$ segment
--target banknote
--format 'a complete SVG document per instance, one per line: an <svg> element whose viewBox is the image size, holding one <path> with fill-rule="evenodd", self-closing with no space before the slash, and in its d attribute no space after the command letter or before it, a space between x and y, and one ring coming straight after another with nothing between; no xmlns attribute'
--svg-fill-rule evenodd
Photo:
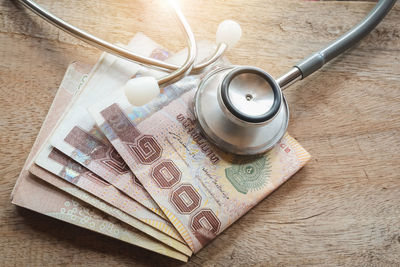
<svg viewBox="0 0 400 267"><path fill-rule="evenodd" d="M138 124L134 120L136 108L131 106L124 95L118 93L89 109L100 128L145 188L170 220L193 251L197 252L215 237L294 174L309 160L310 156L288 133L269 153L253 157L237 156L225 153L212 145L201 133L193 113L193 100L196 88L194 88L168 104Z"/></svg>
<svg viewBox="0 0 400 267"><path fill-rule="evenodd" d="M53 150L50 144L46 142L36 157L35 161L39 166L64 179L73 184L74 179L69 179L73 174L82 179L75 180L80 182L78 183L74 183L78 187L102 199L107 203L123 211L139 221L143 222L156 229L160 232L160 236L163 233L181 242L184 242L178 233L168 220L160 217L141 205L133 199L127 197L118 190L112 190L116 188L111 185L105 187L99 182L93 184L93 180L85 179L94 175L81 175L72 169L67 169L67 172L62 172L63 166L48 155ZM88 81L103 71L98 71L96 70L108 69L104 67L103 61L107 62L106 58L110 58L109 55L104 55L91 74L88 78ZM146 233L157 236L153 230L140 224L141 230ZM54 177L44 176L39 177L49 182L54 184ZM188 253L188 249L180 244L176 244L174 247L179 245L180 249ZM78 100L80 95L78 94L74 101ZM94 174L91 172L84 172L90 174ZM81 90L84 90L84 86ZM102 181L100 178L98 181Z"/></svg>
<svg viewBox="0 0 400 267"><path fill-rule="evenodd" d="M51 145L55 147L93 172L147 208L161 216L164 216L156 204L135 178L132 173L106 139L101 132L96 129L94 121L87 112L86 108L91 102L103 98L113 90L120 87L130 78L143 68L138 65L107 54L99 61L95 70L91 75L71 107L65 115L63 120L54 131L50 140ZM142 34L137 34L132 40L128 46L128 48L146 56L152 56L158 58L164 58L168 56L164 50L151 40ZM42 156L42 167L46 168L46 164L43 164L47 157Z"/></svg>
<svg viewBox="0 0 400 267"><path fill-rule="evenodd" d="M136 64L109 56L100 63L99 70L87 83L83 89L77 100L55 131L50 141L51 145L78 162L114 186L149 209L161 216L165 216L151 197L141 185L113 147L100 131L97 128L94 121L88 113L86 108L97 101L104 98L113 91L117 90L129 79L133 76L142 75L163 75L163 73L155 71L151 71ZM181 62L185 59L186 53L182 52L171 57L158 45L142 34L139 34L134 37L129 46L133 50L137 51L144 55L166 60L173 63ZM201 45L208 49L202 49L202 54L206 56L209 52L211 46ZM173 95L167 94L163 94L164 97L174 97ZM41 165L46 169L46 164Z"/></svg>
<svg viewBox="0 0 400 267"><path fill-rule="evenodd" d="M95 174L71 159L67 156L48 144L45 144L35 162L39 166L60 177L81 189L99 198L103 201L115 207L134 218L157 229L163 233L179 241L184 242L177 231L173 227L168 220L162 218L147 209L134 200L130 198L122 193L112 185L105 181ZM148 234L154 235L154 231L137 222L135 226L136 227ZM41 178L46 179L46 177L40 176ZM34 170L30 169L30 170L33 174Z"/></svg>
<svg viewBox="0 0 400 267"><path fill-rule="evenodd" d="M185 255L190 256L192 252L185 244L160 231L146 223L128 214L100 199L74 185L74 184L61 179L54 174L34 164L33 164L28 168L30 173L54 186L59 189L88 204L128 225L132 227L153 239L159 241Z"/></svg>
<svg viewBox="0 0 400 267"><path fill-rule="evenodd" d="M168 241L161 242L126 223L130 223L129 219L117 209L108 208L99 200L94 202L90 205L80 200L79 198L87 199L83 193L78 191L66 182L60 179L59 187L63 188L63 192L35 177L26 170L21 182L20 187L15 193L13 199L14 204L66 222L131 244L140 247L186 262L189 257L168 245ZM105 211L104 213L94 206L100 207ZM74 197L75 194L78 198Z"/></svg>
<svg viewBox="0 0 400 267"><path fill-rule="evenodd" d="M35 172L37 175L46 176L52 176L56 182L57 187L62 189L63 191L37 178L28 171L34 156L43 144L63 112L68 106L76 91L82 84L86 80L90 67L86 65L78 63L74 63L69 66L51 107L29 155L17 180L11 196L13 204L23 207L48 216L85 228L164 255L183 261L187 261L188 257L167 245L169 240L181 244L168 236L165 241L161 242L128 225L132 224L127 216L117 209L111 207L107 207L107 204L95 199L90 196L85 199L93 199L92 205L100 207L105 211L105 213L72 196L76 195L85 200L84 191L80 192L71 184L38 167ZM121 222L127 221L127 224ZM73 192L72 194L66 192Z"/></svg>

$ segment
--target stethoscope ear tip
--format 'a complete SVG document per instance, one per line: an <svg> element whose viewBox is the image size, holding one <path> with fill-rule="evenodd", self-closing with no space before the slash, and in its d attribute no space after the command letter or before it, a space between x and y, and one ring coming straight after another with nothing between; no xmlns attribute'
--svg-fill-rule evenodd
<svg viewBox="0 0 400 267"><path fill-rule="evenodd" d="M228 49L234 47L236 44L240 39L242 34L242 30L239 24L239 23L236 22L232 20L223 20L219 25L216 34L216 40L217 44L224 43L228 46Z"/></svg>
<svg viewBox="0 0 400 267"><path fill-rule="evenodd" d="M126 84L122 88L129 103L135 106L141 106L149 102L154 98L159 95L160 91L159 85L157 81L154 77L150 76L144 76L142 77L138 77L128 80Z"/></svg>

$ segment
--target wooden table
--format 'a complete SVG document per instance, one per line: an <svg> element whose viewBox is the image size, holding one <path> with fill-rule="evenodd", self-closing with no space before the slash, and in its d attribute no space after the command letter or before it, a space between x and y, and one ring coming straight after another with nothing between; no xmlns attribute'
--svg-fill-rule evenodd
<svg viewBox="0 0 400 267"><path fill-rule="evenodd" d="M278 190L252 210L190 260L189 265L243 265L247 264L278 265L400 265L400 4L398 3L379 27L353 49L307 79L284 91L292 110L289 131L313 156L312 160L298 173ZM70 37L44 22L26 10L18 8L8 0L0 2L0 149L1 153L0 166L0 265L132 265L175 265L179 263L155 254L12 205L9 198L13 186L38 132L68 64L75 60L93 64L100 55L99 51ZM183 10L192 26L198 40L205 39L213 41L218 22L229 18L237 20L243 26L243 37L239 44L227 54L233 63L254 65L265 69L275 76L283 73L305 56L315 51L344 32L363 17L374 4L370 2L262 1L237 1L181 0ZM134 32L141 31L173 51L183 48L184 41L171 15L161 1L136 0L102 1L68 1L42 0L44 5L68 21L113 42L127 42Z"/></svg>

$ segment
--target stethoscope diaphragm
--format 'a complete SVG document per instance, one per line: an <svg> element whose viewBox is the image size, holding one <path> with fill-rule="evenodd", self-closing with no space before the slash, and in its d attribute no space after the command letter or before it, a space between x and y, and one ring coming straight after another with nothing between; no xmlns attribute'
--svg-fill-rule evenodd
<svg viewBox="0 0 400 267"><path fill-rule="evenodd" d="M272 148L285 134L289 119L289 108L277 82L267 73L259 68L249 67L228 67L214 70L204 77L198 88L195 97L194 113L206 138L227 152L243 155L253 155L262 153Z"/></svg>

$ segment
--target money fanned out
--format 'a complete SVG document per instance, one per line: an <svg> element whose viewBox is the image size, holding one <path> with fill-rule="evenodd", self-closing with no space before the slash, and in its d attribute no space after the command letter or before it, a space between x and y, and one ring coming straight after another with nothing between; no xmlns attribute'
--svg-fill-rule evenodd
<svg viewBox="0 0 400 267"><path fill-rule="evenodd" d="M140 247L183 261L187 261L188 257L167 245L168 241L160 242L139 230L127 224L132 224L130 219L117 209L109 206L100 199L93 198L90 194L78 189L73 185L40 168L31 164L34 156L43 144L58 120L70 103L73 98L74 93L87 78L88 66L77 63L71 64L66 73L43 125L22 170L12 193L12 203L48 216L106 235ZM50 186L30 173L29 168L35 175L45 177L53 177L54 186Z"/></svg>
<svg viewBox="0 0 400 267"><path fill-rule="evenodd" d="M65 77L46 120L14 190L14 203L122 240L185 262L191 254L197 252L220 233L294 174L309 160L310 156L288 133L270 152L260 156L246 157L228 154L211 145L200 132L192 110L195 91L205 72L188 76L177 82L162 89L162 94L140 108L132 106L125 97L122 87L128 80L136 76L161 76L162 72L148 69L105 53L88 76L76 70L77 64L72 65ZM182 64L186 57L186 50L173 55L142 34L137 34L126 47L144 56L148 56L176 64ZM123 231L124 235L112 235L97 228L77 223L72 215L75 211L61 206L63 201L80 207L85 204L95 208L94 214L108 214L96 218L94 223L112 224L118 233ZM216 47L205 42L199 42L198 62L206 58ZM48 194L43 194L47 185L29 175L27 170L52 186ZM31 192L38 192L33 199L35 204L26 205L25 200ZM46 210L61 210L63 216L52 216ZM59 96L67 93L68 104L61 101ZM215 66L230 64L224 58ZM54 199L60 199L52 204L44 204ZM87 219L77 218L81 222Z"/></svg>
<svg viewBox="0 0 400 267"><path fill-rule="evenodd" d="M125 216L125 221L131 225L185 254L190 256L192 253L178 233L167 220L156 215L134 200L126 196L105 181L100 179L96 179L95 174L84 168L86 170L82 173L77 172L77 168L71 160L65 160L64 156L56 150L48 143L46 143L36 159L36 163L43 168L84 190L103 200L108 204L117 208L124 212ZM113 71L122 75L121 66L139 68L136 64L129 63L124 65L122 59L119 63L117 59L109 55L105 55L100 61L89 76L88 81L78 93L76 98L70 108L59 123L52 135L52 139L59 129L74 124L74 119L80 120L81 116L77 117L68 118L69 114L74 114L76 106L80 115L85 115L81 108L83 104L77 106L76 103L80 101L90 87L92 81L96 84L100 81L103 85L113 79L112 72ZM150 46L155 47L147 37L139 34L134 39L136 47L140 45L148 49ZM57 186L56 178L52 176L37 176L52 184ZM94 147L94 150L100 151L102 147ZM154 54L160 53L156 49L152 49ZM102 94L97 91L93 93L97 96ZM89 194L89 199L91 202L94 197ZM32 173L36 167L34 164L31 168ZM132 180L125 180L127 185ZM110 86L109 90L115 89ZM165 234L172 238L168 239ZM149 196L146 197L153 202ZM146 193L142 188L142 192ZM153 206L157 206L154 202ZM77 197L83 194L78 194ZM129 220L126 219L130 216ZM151 227L157 230L151 229Z"/></svg>
<svg viewBox="0 0 400 267"><path fill-rule="evenodd" d="M91 104L102 99L115 90L122 86L142 68L139 65L122 60L106 54L95 67L79 95L53 133L49 144L81 164L114 186L145 207L158 214L163 216L158 207L141 185L136 182L133 175L122 160L103 135L97 129L93 120L87 111L87 107ZM136 51L145 56L162 57L159 55L165 55L160 47L148 38L139 33L132 41L128 47L132 50ZM45 168L51 164L45 155L39 155L40 165Z"/></svg>

